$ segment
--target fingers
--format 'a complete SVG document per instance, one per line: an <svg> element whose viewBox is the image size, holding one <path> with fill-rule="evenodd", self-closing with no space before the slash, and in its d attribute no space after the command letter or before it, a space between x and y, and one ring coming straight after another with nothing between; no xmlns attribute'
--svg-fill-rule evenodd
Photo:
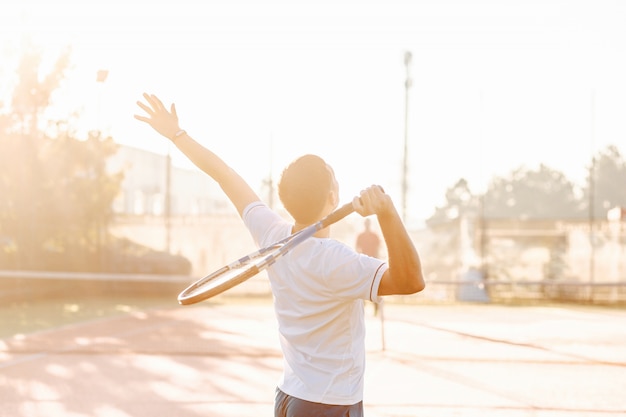
<svg viewBox="0 0 626 417"><path fill-rule="evenodd" d="M153 94L143 93L143 97L149 105L148 106L141 102L137 101L138 106L140 107L149 114L152 115L158 112L167 112L167 110L159 98ZM173 108L173 103L172 106Z"/></svg>
<svg viewBox="0 0 626 417"><path fill-rule="evenodd" d="M385 195L384 190L380 185L373 185L361 191L361 198L366 198L369 200L374 200L381 197L381 196Z"/></svg>
<svg viewBox="0 0 626 417"><path fill-rule="evenodd" d="M143 110L147 113L151 115L154 113L151 108L142 103L143 102L137 101L136 104Z"/></svg>
<svg viewBox="0 0 626 417"><path fill-rule="evenodd" d="M143 97L145 101L149 104L150 107L149 107L138 101L137 104L148 113L152 113L153 111L157 110L157 106L152 95L145 93L143 93Z"/></svg>
<svg viewBox="0 0 626 417"><path fill-rule="evenodd" d="M167 110L160 99L156 96L152 94L143 93L143 97L146 103L137 100L136 104L150 117L135 115L135 118L140 121L149 122L157 118L161 118L165 116L172 116L173 120L178 120L176 109L174 104L172 103L170 107L170 111Z"/></svg>
<svg viewBox="0 0 626 417"><path fill-rule="evenodd" d="M143 92L143 96L145 100L149 103L152 108L156 110L163 107L161 102L158 98L158 97L152 94L144 93Z"/></svg>
<svg viewBox="0 0 626 417"><path fill-rule="evenodd" d="M154 95L150 95L151 99L152 97L153 106L156 109L160 111L166 111L165 107L159 98Z"/></svg>
<svg viewBox="0 0 626 417"><path fill-rule="evenodd" d="M153 117L154 117L154 113L151 108L147 106L143 103L139 101L135 102L144 112L150 116L151 117L148 117L136 114L134 116L135 119L143 122L150 123Z"/></svg>
<svg viewBox="0 0 626 417"><path fill-rule="evenodd" d="M356 211L363 216L368 216L374 214L378 214L384 207L387 196L381 186L377 185L373 185L361 191L359 196L353 199L353 205Z"/></svg>

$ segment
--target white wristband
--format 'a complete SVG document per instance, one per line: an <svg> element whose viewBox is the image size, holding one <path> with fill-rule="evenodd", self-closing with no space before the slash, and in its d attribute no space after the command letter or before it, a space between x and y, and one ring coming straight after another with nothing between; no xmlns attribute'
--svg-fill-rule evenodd
<svg viewBox="0 0 626 417"><path fill-rule="evenodd" d="M176 132L174 136L171 140L174 142L180 137L186 134L186 131L182 129L177 132Z"/></svg>

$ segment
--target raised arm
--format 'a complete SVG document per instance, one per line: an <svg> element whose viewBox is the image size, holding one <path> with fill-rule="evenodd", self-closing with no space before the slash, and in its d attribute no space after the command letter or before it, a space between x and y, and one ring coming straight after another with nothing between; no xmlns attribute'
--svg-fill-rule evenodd
<svg viewBox="0 0 626 417"><path fill-rule="evenodd" d="M389 269L383 275L378 292L379 296L410 294L416 293L426 288L422 272L420 257L390 197L378 186L372 186L362 192L360 196L353 200L353 204L357 212L364 216L376 214L387 248Z"/></svg>
<svg viewBox="0 0 626 417"><path fill-rule="evenodd" d="M185 131L180 128L175 106L171 105L170 110L166 109L162 102L154 95L144 93L143 96L147 104L137 101L138 106L146 112L147 116L135 115L135 119L147 123L160 134L170 140L200 169L209 175L217 182L241 215L246 206L252 202L260 200L256 194L240 175L236 172L214 153L197 142Z"/></svg>

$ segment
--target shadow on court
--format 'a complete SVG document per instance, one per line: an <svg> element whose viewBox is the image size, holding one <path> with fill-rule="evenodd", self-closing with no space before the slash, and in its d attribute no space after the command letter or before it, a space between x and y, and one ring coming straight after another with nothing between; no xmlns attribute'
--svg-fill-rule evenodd
<svg viewBox="0 0 626 417"><path fill-rule="evenodd" d="M384 327L368 305L367 365L364 409L368 417L397 416L596 417L623 416L626 412L626 310L573 307L512 307L485 305L424 306L386 303ZM241 300L206 302L186 307L169 307L135 312L2 339L0 343L0 416L22 417L55 416L234 416L273 416L273 393L282 365L272 308L269 301ZM386 350L382 350L383 328Z"/></svg>

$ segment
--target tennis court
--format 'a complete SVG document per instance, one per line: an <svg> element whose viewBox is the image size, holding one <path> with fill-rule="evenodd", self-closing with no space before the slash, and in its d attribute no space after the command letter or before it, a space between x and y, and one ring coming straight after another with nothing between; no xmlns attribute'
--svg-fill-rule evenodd
<svg viewBox="0 0 626 417"><path fill-rule="evenodd" d="M583 417L626 416L626 310L596 307L533 306L525 307L470 304L440 305L385 303L384 348L381 322L368 304L368 361L365 390L365 412L368 417L398 416ZM222 416L273 416L273 391L282 366L271 305L268 299L217 299L187 307L167 306L137 310L0 339L0 416L15 417L64 416L118 417L139 416Z"/></svg>

